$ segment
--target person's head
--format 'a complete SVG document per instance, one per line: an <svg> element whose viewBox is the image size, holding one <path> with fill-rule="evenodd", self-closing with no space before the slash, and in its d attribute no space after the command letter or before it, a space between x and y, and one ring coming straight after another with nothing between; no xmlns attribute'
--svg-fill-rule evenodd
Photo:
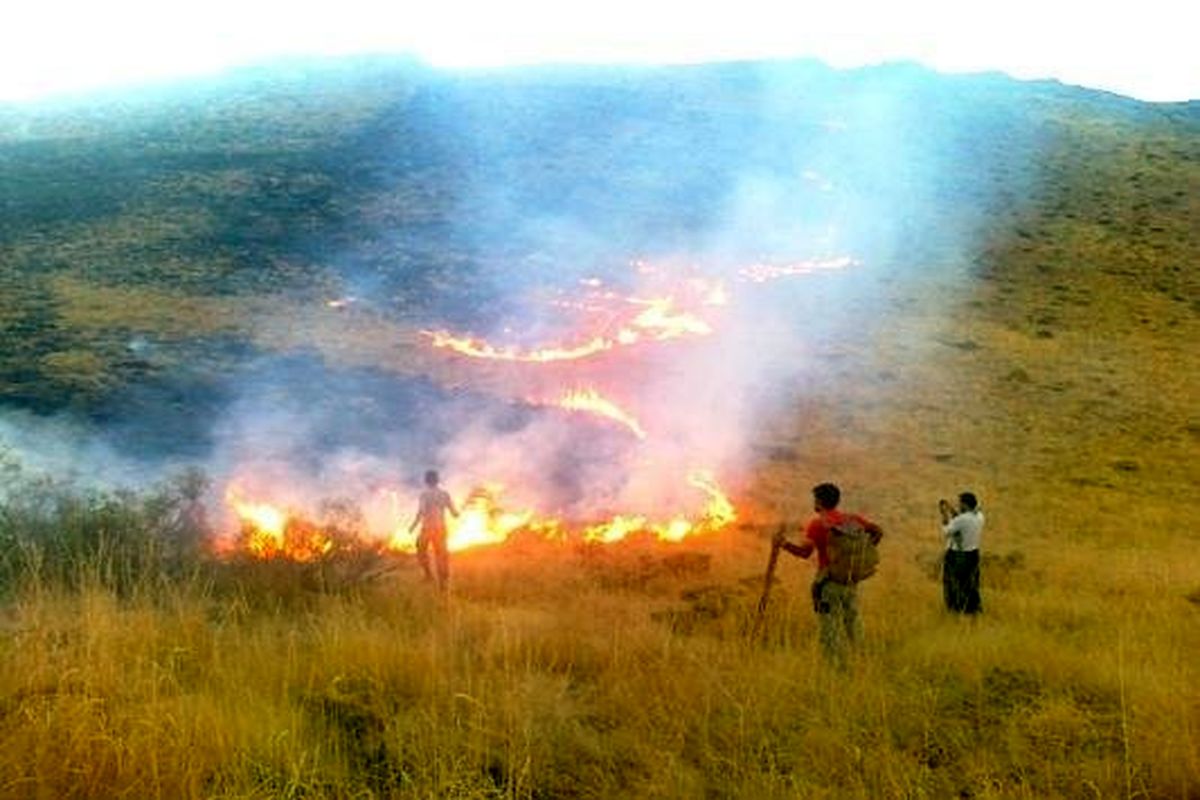
<svg viewBox="0 0 1200 800"><path fill-rule="evenodd" d="M812 490L815 509L819 511L836 509L840 501L840 490L835 484L826 482L814 486Z"/></svg>
<svg viewBox="0 0 1200 800"><path fill-rule="evenodd" d="M424 475L424 481L426 485L432 488L437 486L440 480L439 473L435 470L427 470Z"/></svg>
<svg viewBox="0 0 1200 800"><path fill-rule="evenodd" d="M972 511L976 509L978 505L978 501L975 495L971 492L964 492L959 495L960 508L964 511Z"/></svg>

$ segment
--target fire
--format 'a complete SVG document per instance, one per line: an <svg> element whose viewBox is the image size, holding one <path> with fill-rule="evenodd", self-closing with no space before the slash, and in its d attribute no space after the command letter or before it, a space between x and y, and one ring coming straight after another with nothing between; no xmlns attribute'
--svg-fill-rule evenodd
<svg viewBox="0 0 1200 800"><path fill-rule="evenodd" d="M664 340L688 335L703 336L710 334L713 330L708 323L691 313L674 311L674 301L671 297L649 300L630 299L631 303L641 305L646 308L635 317L631 326L632 330L623 328L617 336L632 337L632 341L622 343L631 343L638 340L642 333L656 340Z"/></svg>
<svg viewBox="0 0 1200 800"><path fill-rule="evenodd" d="M706 508L704 519L710 528L722 528L736 521L737 516L735 507L718 485L712 473L707 470L695 470L688 477L689 483L706 494L709 498Z"/></svg>
<svg viewBox="0 0 1200 800"><path fill-rule="evenodd" d="M235 484L226 492L226 501L240 519L244 549L251 554L261 558L285 557L297 561L312 561L328 553L333 547L333 540L316 526L271 504L243 500L238 488Z"/></svg>
<svg viewBox="0 0 1200 800"><path fill-rule="evenodd" d="M539 363L575 360L589 357L614 347L617 343L604 337L597 337L583 344L570 347L553 347L525 351L513 346L498 347L483 340L470 337L457 337L446 331L422 331L421 333L431 339L431 344L436 348L445 348L471 358L516 362Z"/></svg>
<svg viewBox="0 0 1200 800"><path fill-rule="evenodd" d="M244 500L234 486L226 494L226 501L238 516L242 527L242 551L260 559L285 558L303 562L316 560L331 553L334 547L333 537L319 526L269 503ZM570 537L571 526L560 517L540 515L531 510L509 511L501 506L502 486L495 484L473 489L463 502L458 516L448 521L447 546L452 553L482 546L503 544L518 532L534 534L548 540L563 540ZM693 534L719 531L736 520L736 510L708 471L697 470L688 476L688 483L707 496L706 503L694 518L684 515L658 520L642 515L616 515L607 520L586 525L576 530L578 538L589 542L612 543L636 534L647 534L664 541L677 542ZM413 552L416 548L416 535L408 530L409 518L397 492L388 491L394 529L373 541L359 544L400 552Z"/></svg>
<svg viewBox="0 0 1200 800"><path fill-rule="evenodd" d="M610 293L596 296L596 302L611 305L615 302L619 305L606 315L625 321L607 325L609 331L594 336L578 344L524 349L514 346L497 346L482 339L466 336L457 336L446 330L422 330L421 334L429 338L433 347L449 350L469 358L526 363L541 363L580 360L620 347L624 347L647 341L661 341L691 336L708 336L713 330L709 323L694 313L677 309L677 301L670 296L649 299L633 298L620 298ZM706 305L719 305L724 303L723 289L705 285L706 294L702 301ZM559 307L570 307L567 303L559 301Z"/></svg>
<svg viewBox="0 0 1200 800"><path fill-rule="evenodd" d="M642 516L619 515L608 521L587 527L583 533L584 540L606 543L618 541L632 534L646 532L663 541L678 542L692 534L718 531L736 520L736 510L725 494L720 489L711 473L705 470L696 470L688 476L688 483L708 495L708 501L700 518L694 521L682 516L662 521L654 521Z"/></svg>
<svg viewBox="0 0 1200 800"><path fill-rule="evenodd" d="M577 295L557 294L548 301L571 322L564 343L529 346L496 343L443 330L422 330L432 346L472 359L542 365L558 362L575 362L646 343L689 340L714 335L720 307L730 302L726 285L762 284L786 277L843 269L857 263L847 256L781 264L757 263L727 273L725 282L693 267L682 280L668 268L634 261L639 289L636 296L618 294L598 279L585 279ZM513 509L502 503L502 486L488 483L471 491L462 502L459 516L448 519L447 546L452 551L505 543L515 535L531 534L553 540L570 539L605 543L645 535L671 542L724 529L737 520L737 510L709 470L697 470L686 475L687 490L699 499L649 514L643 510L656 504L654 496L639 495L639 514L624 508L601 519L566 518L531 501L529 507ZM617 398L638 397L649 414L651 399L631 393L637 380L662 374L659 349L645 348L633 370L609 357L592 364L497 369L493 371L522 376L535 369L543 373L514 395L539 397L528 402L598 416L621 426L649 448L654 444L637 416L587 383L608 386L619 380ZM308 523L300 514L268 502L248 500L235 485L230 487L225 500L240 521L240 548L253 556L311 561L351 546L337 530ZM407 529L417 500L391 490L375 489L390 500L390 508L365 507L374 517L358 544L385 550L413 552L417 537ZM327 307L341 310L356 302L353 296L328 300Z"/></svg>
<svg viewBox="0 0 1200 800"><path fill-rule="evenodd" d="M480 338L456 335L446 330L422 330L434 348L446 349L469 358L507 362L540 363L581 360L618 348L649 341L663 341L687 337L708 336L714 332L711 323L696 313L680 307L680 297L686 298L688 305L705 307L722 306L728 302L727 290L721 281L693 278L676 286L677 292L650 298L622 297L610 291L600 291L601 282L595 279L583 280L582 284L592 290L581 300L556 299L551 302L556 307L590 313L604 318L606 330L576 344L523 348L513 345L497 345ZM739 281L760 284L786 277L847 268L857 263L851 257L843 256L781 264L754 264L738 269ZM644 262L634 262L638 274L656 275L660 270Z"/></svg>
<svg viewBox="0 0 1200 800"><path fill-rule="evenodd" d="M621 424L633 433L639 439L646 439L646 433L637 419L612 401L606 398L593 389L568 390L555 405L564 409L593 414L601 416Z"/></svg>
<svg viewBox="0 0 1200 800"><path fill-rule="evenodd" d="M456 552L478 546L500 544L506 541L515 531L533 529L548 535L555 533L555 526L545 521L535 522L533 511L512 512L500 508L497 499L503 490L499 484L474 488L463 502L458 517L450 518L447 529L447 549ZM405 552L413 552L416 548L416 534L409 531L407 518L403 518L400 525L389 537L387 545L389 549Z"/></svg>

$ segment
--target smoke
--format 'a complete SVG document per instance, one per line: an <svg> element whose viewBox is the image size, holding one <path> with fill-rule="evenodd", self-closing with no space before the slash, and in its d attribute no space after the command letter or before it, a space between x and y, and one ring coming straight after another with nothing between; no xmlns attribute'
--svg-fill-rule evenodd
<svg viewBox="0 0 1200 800"><path fill-rule="evenodd" d="M176 471L186 468L186 461L169 459L152 461L123 453L106 434L85 422L63 415L46 417L19 410L0 410L0 470L4 479L0 489L0 501L11 493L36 484L88 490L98 489L110 491L141 488L154 483Z"/></svg>
<svg viewBox="0 0 1200 800"><path fill-rule="evenodd" d="M965 270L978 224L993 200L977 179L987 165L971 159L972 134L993 124L996 110L927 72L904 68L839 74L812 62L652 69L549 69L427 74L393 108L362 125L330 161L355 165L344 173L358 211L328 265L354 304L396 324L445 329L517 349L575 345L614 331L649 298L669 298L673 312L702 315L712 332L621 347L568 366L516 365L497 378L497 367L430 350L429 364L455 362L454 380L397 371L394 364L347 366L326 357L257 355L241 369L211 417L200 463L214 479L213 505L222 505L227 487L312 513L327 499L344 499L363 508L372 526L387 528L408 515L424 469L439 468L452 494L499 483L513 505L584 520L611 513L672 513L698 505L686 475L701 468L723 479L753 466L749 443L763 423L824 377L819 350L832 341L866 348L883 314L884 288L935 269ZM171 460L125 458L102 436L90 438L62 423L7 419L0 432L20 454L44 467L144 482ZM619 400L647 432L642 441L609 422L545 405L545 395L586 385ZM717 286L725 304L707 302Z"/></svg>

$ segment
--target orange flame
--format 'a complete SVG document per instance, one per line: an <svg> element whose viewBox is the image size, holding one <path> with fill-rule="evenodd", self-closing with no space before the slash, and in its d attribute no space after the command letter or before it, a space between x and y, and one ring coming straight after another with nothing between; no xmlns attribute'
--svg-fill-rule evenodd
<svg viewBox="0 0 1200 800"><path fill-rule="evenodd" d="M333 541L316 526L295 517L281 509L268 503L244 501L237 486L231 486L226 493L226 501L240 519L245 548L250 554L262 558L286 557L298 561L312 561L328 553L333 548Z"/></svg>
<svg viewBox="0 0 1200 800"><path fill-rule="evenodd" d="M711 472L707 470L695 470L688 477L688 482L708 495L709 499L705 511L704 522L710 529L717 529L722 528L737 520L736 508L720 488Z"/></svg>
<svg viewBox="0 0 1200 800"><path fill-rule="evenodd" d="M633 319L633 331L627 332L625 328L618 334L637 335L638 331L647 332L653 339L661 340L680 337L686 335L709 335L712 331L711 325L690 313L673 311L674 301L671 297L648 300L633 299L629 302L647 307Z"/></svg>
<svg viewBox="0 0 1200 800"><path fill-rule="evenodd" d="M583 359L622 346L628 346L643 341L660 341L687 336L703 336L712 333L712 328L707 322L693 314L675 310L673 297L651 299L628 298L623 302L643 308L611 335L598 335L583 343L571 346L549 347L526 350L513 346L497 346L478 338L457 336L447 331L422 330L422 334L430 339L432 346L451 350L461 355L473 358L513 362L540 363ZM710 305L717 305L724 301L719 289L711 289L705 302Z"/></svg>
<svg viewBox="0 0 1200 800"><path fill-rule="evenodd" d="M504 543L517 530L534 530L552 539L560 530L557 521L535 521L533 511L514 512L502 510L497 503L497 498L502 490L498 483L474 489L463 503L458 517L451 517L447 527L447 550L455 552L479 546ZM393 532L387 544L390 549L412 553L416 548L416 535L410 532L406 522Z"/></svg>
<svg viewBox="0 0 1200 800"><path fill-rule="evenodd" d="M502 361L540 363L556 361L574 360L588 357L612 348L615 343L602 337L597 337L586 343L578 346L561 348L557 347L538 349L526 352L514 346L498 347L483 340L470 337L457 337L446 331L421 331L422 334L430 338L434 347L449 349L466 357Z"/></svg>
<svg viewBox="0 0 1200 800"><path fill-rule="evenodd" d="M618 541L633 533L646 532L663 541L679 542L691 534L718 531L736 520L736 510L725 494L721 491L711 473L705 470L697 470L688 475L688 482L709 496L703 514L697 522L684 517L676 517L663 522L654 522L643 516L618 516L606 522L590 526L584 530L584 540L606 543Z"/></svg>
<svg viewBox="0 0 1200 800"><path fill-rule="evenodd" d="M596 390L590 388L567 391L556 405L564 409L598 415L617 422L627 428L640 439L646 439L646 433L636 418L627 412L612 401L599 394Z"/></svg>
<svg viewBox="0 0 1200 800"><path fill-rule="evenodd" d="M284 558L302 562L318 560L332 552L335 543L327 530L268 503L244 500L235 486L226 491L226 500L242 522L240 552L262 559ZM539 516L530 510L511 511L503 509L499 502L501 486L491 485L473 490L462 504L460 515L449 520L447 546L450 551L457 552L480 546L503 544L518 532L527 532L551 541L567 538L568 524L554 516ZM605 521L589 525L577 532L584 541L607 543L618 541L634 534L647 534L664 541L678 542L691 535L718 531L736 520L736 511L708 471L696 471L688 476L689 484L707 494L707 502L696 518L681 515L658 521L644 515L617 515ZM379 543L394 551L413 552L416 548L416 536L410 533L406 518ZM394 518L401 508L398 495L389 491Z"/></svg>

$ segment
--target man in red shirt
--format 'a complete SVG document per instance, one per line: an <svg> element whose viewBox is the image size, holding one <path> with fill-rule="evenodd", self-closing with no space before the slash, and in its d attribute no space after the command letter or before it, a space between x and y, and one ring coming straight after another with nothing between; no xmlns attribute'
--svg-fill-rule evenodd
<svg viewBox="0 0 1200 800"><path fill-rule="evenodd" d="M846 514L839 510L840 489L832 483L822 483L812 488L815 515L805 525L805 540L799 544L788 543L782 530L776 536L776 541L782 549L798 557L807 558L815 551L817 555L817 571L811 589L814 608L818 616L821 646L826 657L837 664L844 663L847 648L861 638L861 623L857 608L856 585L852 583L838 583L828 576L830 560L830 529L851 518L866 530L874 544L878 544L884 532L877 524L858 514Z"/></svg>

